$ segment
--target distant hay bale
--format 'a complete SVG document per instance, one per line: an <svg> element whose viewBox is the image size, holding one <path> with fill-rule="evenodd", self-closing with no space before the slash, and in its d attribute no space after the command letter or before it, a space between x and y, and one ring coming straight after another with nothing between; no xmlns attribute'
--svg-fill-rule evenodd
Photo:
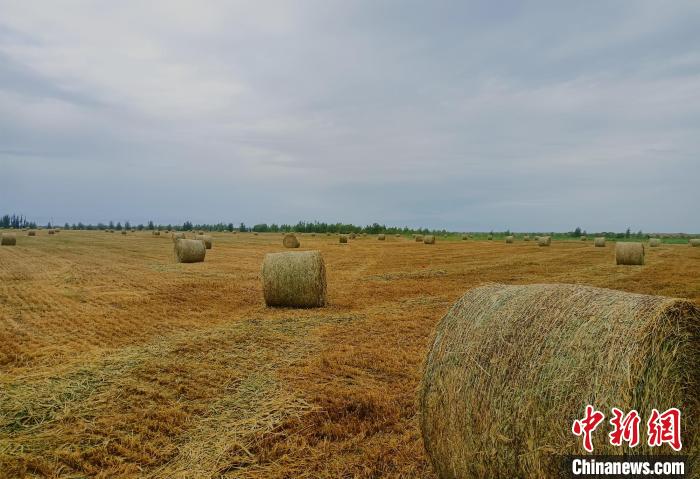
<svg viewBox="0 0 700 479"><path fill-rule="evenodd" d="M188 263L203 262L206 254L206 248L203 241L195 239L177 239L174 244L174 251L177 262L182 263Z"/></svg>
<svg viewBox="0 0 700 479"><path fill-rule="evenodd" d="M262 265L262 277L265 302L267 306L308 307L320 307L324 305L326 300L326 275L324 261L319 251L304 251L302 252L292 252L270 253L266 255Z"/></svg>
<svg viewBox="0 0 700 479"><path fill-rule="evenodd" d="M186 234L183 232L173 232L172 235L172 241L174 242L178 240L179 239L186 239Z"/></svg>
<svg viewBox="0 0 700 479"><path fill-rule="evenodd" d="M339 243L343 244L347 244L348 242L348 238L346 235L342 234L340 235L339 236Z"/></svg>
<svg viewBox="0 0 700 479"><path fill-rule="evenodd" d="M652 247L659 247L661 244L661 240L658 238L650 238L649 241L649 246Z"/></svg>
<svg viewBox="0 0 700 479"><path fill-rule="evenodd" d="M523 237L523 241L530 241L530 236L528 235L526 235Z"/></svg>
<svg viewBox="0 0 700 479"><path fill-rule="evenodd" d="M122 230L121 233L122 235L126 235L127 233L127 231L126 230Z"/></svg>
<svg viewBox="0 0 700 479"><path fill-rule="evenodd" d="M206 250L207 249L211 249L212 247L212 239L210 235L209 235L200 234L195 236L195 239L204 242Z"/></svg>
<svg viewBox="0 0 700 479"><path fill-rule="evenodd" d="M297 248L300 246L300 242L294 234L286 234L283 239L283 243L284 247L289 248Z"/></svg>
<svg viewBox="0 0 700 479"><path fill-rule="evenodd" d="M202 235L205 233L203 232L205 231L201 230L197 232L197 234Z"/></svg>
<svg viewBox="0 0 700 479"><path fill-rule="evenodd" d="M258 232L254 232L254 234L253 232L254 236L258 236Z"/></svg>
<svg viewBox="0 0 700 479"><path fill-rule="evenodd" d="M165 234L169 234L170 232L171 231L166 229L164 232Z"/></svg>
<svg viewBox="0 0 700 479"><path fill-rule="evenodd" d="M424 236L417 234L415 236L415 241L418 242L423 242L423 237Z"/></svg>
<svg viewBox="0 0 700 479"><path fill-rule="evenodd" d="M5 246L12 246L16 245L16 234L14 233L2 233L0 236L0 245Z"/></svg>
<svg viewBox="0 0 700 479"><path fill-rule="evenodd" d="M50 229L47 231L48 235L54 235L55 233L56 232L52 229Z"/></svg>
<svg viewBox="0 0 700 479"><path fill-rule="evenodd" d="M354 232L349 234L349 239L354 239L356 238L356 234Z"/></svg>
<svg viewBox="0 0 700 479"><path fill-rule="evenodd" d="M493 240L493 235L489 234L487 237L487 240Z"/></svg>
<svg viewBox="0 0 700 479"><path fill-rule="evenodd" d="M34 230L29 230L28 232L28 236L36 236L36 231Z"/></svg>
<svg viewBox="0 0 700 479"><path fill-rule="evenodd" d="M639 242L617 242L615 247L616 263L618 265L644 265L644 259L645 253L643 244Z"/></svg>
<svg viewBox="0 0 700 479"><path fill-rule="evenodd" d="M378 236L378 240L383 241L386 239L385 234L379 234Z"/></svg>
<svg viewBox="0 0 700 479"><path fill-rule="evenodd" d="M315 231L314 233L313 231L310 236L313 237L317 236L316 235Z"/></svg>
<svg viewBox="0 0 700 479"><path fill-rule="evenodd" d="M597 247L605 247L606 245L606 241L605 237L596 237L594 240L594 246Z"/></svg>
<svg viewBox="0 0 700 479"><path fill-rule="evenodd" d="M395 237L397 238L400 238L401 235L397 233L396 235L395 233Z"/></svg>
<svg viewBox="0 0 700 479"><path fill-rule="evenodd" d="M104 232L107 233L110 231L108 229L104 229Z"/></svg>
<svg viewBox="0 0 700 479"><path fill-rule="evenodd" d="M461 239L464 240L468 240L468 235L464 234L465 235L462 235Z"/></svg>
<svg viewBox="0 0 700 479"><path fill-rule="evenodd" d="M581 236L580 239L582 241L587 241L587 236Z"/></svg>
<svg viewBox="0 0 700 479"><path fill-rule="evenodd" d="M435 244L435 236L433 235L425 235L423 240L424 244Z"/></svg>
<svg viewBox="0 0 700 479"><path fill-rule="evenodd" d="M514 237L512 236L506 236L505 239L505 243L510 244L512 244L514 241Z"/></svg>
<svg viewBox="0 0 700 479"><path fill-rule="evenodd" d="M551 236L540 236L538 240L538 245L541 246L550 246L551 244Z"/></svg>
<svg viewBox="0 0 700 479"><path fill-rule="evenodd" d="M135 233L135 229L131 229L131 233Z"/></svg>
<svg viewBox="0 0 700 479"><path fill-rule="evenodd" d="M697 464L700 447L700 398L698 394L700 362L700 309L689 300L637 294L579 285L559 284L508 285L492 284L469 290L438 323L426 361L419 393L420 424L425 447L439 478L517 477L522 478L561 477L562 456L582 454L581 440L570 433L573 420L583 417L588 403L608 415L613 406L626 412L637 410L645 422L654 407L661 412L673 407L682 410L683 454L691 450ZM595 454L620 455L620 447L611 445L604 431L595 431ZM643 438L633 454L658 454L658 448L650 448Z"/></svg>
<svg viewBox="0 0 700 479"><path fill-rule="evenodd" d="M700 247L700 239L690 239L689 241L689 245L692 247Z"/></svg>
<svg viewBox="0 0 700 479"><path fill-rule="evenodd" d="M160 236L160 231L156 230L155 230L151 233L155 236Z"/></svg>

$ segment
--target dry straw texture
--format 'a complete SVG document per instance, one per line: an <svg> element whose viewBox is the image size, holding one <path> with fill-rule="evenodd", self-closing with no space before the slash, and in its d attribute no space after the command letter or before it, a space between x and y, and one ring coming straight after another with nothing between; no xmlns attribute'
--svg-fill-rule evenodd
<svg viewBox="0 0 700 479"><path fill-rule="evenodd" d="M174 251L177 263L186 263L203 262L206 254L206 250L204 242L200 240L186 239L177 239L174 244Z"/></svg>
<svg viewBox="0 0 700 479"><path fill-rule="evenodd" d="M211 249L212 247L212 239L210 235L198 234L200 235L196 235L195 239L202 241L205 245L206 250L207 249Z"/></svg>
<svg viewBox="0 0 700 479"><path fill-rule="evenodd" d="M523 238L524 241L530 241L530 237L529 235L525 235Z"/></svg>
<svg viewBox="0 0 700 479"><path fill-rule="evenodd" d="M700 247L700 239L690 239L689 242L689 244L693 247Z"/></svg>
<svg viewBox="0 0 700 479"><path fill-rule="evenodd" d="M654 407L661 411L677 406L682 412L683 454L689 454L698 467L700 386L700 311L691 301L565 284L540 284L517 286L492 284L472 289L459 299L438 325L427 360L420 391L421 425L425 447L440 478L497 477L541 478L559 477L560 455L582 453L581 439L570 432L573 421L583 416L587 403L609 416L612 406L627 412L635 408L646 421ZM609 445L605 423L593 435L595 454L628 454L629 448ZM633 450L635 454L658 453L643 442Z"/></svg>
<svg viewBox="0 0 700 479"><path fill-rule="evenodd" d="M34 230L29 230L28 232L28 236L36 236L36 231Z"/></svg>
<svg viewBox="0 0 700 479"><path fill-rule="evenodd" d="M638 242L617 242L615 247L616 261L616 265L643 265L645 253L643 244Z"/></svg>
<svg viewBox="0 0 700 479"><path fill-rule="evenodd" d="M378 236L378 240L383 241L384 241L386 237L385 238L385 234L379 234Z"/></svg>
<svg viewBox="0 0 700 479"><path fill-rule="evenodd" d="M435 244L435 236L433 235L425 235L423 240L424 244Z"/></svg>
<svg viewBox="0 0 700 479"><path fill-rule="evenodd" d="M652 247L657 247L661 245L661 240L658 238L650 238L649 241L649 246Z"/></svg>
<svg viewBox="0 0 700 479"><path fill-rule="evenodd" d="M16 245L16 234L14 233L2 233L0 239L0 245L5 246L12 246Z"/></svg>
<svg viewBox="0 0 700 479"><path fill-rule="evenodd" d="M297 248L301 245L299 241L294 234L286 234L283 239L283 243L284 247L289 248Z"/></svg>
<svg viewBox="0 0 700 479"><path fill-rule="evenodd" d="M597 247L605 247L606 243L606 239L603 237L596 237L594 240L594 246Z"/></svg>
<svg viewBox="0 0 700 479"><path fill-rule="evenodd" d="M173 242L177 241L179 239L186 239L186 236L184 232L173 232L172 234L172 238Z"/></svg>
<svg viewBox="0 0 700 479"><path fill-rule="evenodd" d="M541 246L550 246L551 244L551 237L549 236L542 236L538 237L538 245Z"/></svg>
<svg viewBox="0 0 700 479"><path fill-rule="evenodd" d="M510 244L514 242L514 237L512 236L506 236L505 239L505 243L506 243Z"/></svg>
<svg viewBox="0 0 700 479"><path fill-rule="evenodd" d="M415 241L418 242L423 242L423 236L421 235L415 235Z"/></svg>
<svg viewBox="0 0 700 479"><path fill-rule="evenodd" d="M348 237L345 235L340 235L339 238L339 243L346 244L348 241Z"/></svg>
<svg viewBox="0 0 700 479"><path fill-rule="evenodd" d="M326 275L324 261L319 251L270 253L265 256L262 266L262 277L265 302L269 306L306 307L319 307L325 305L326 295Z"/></svg>

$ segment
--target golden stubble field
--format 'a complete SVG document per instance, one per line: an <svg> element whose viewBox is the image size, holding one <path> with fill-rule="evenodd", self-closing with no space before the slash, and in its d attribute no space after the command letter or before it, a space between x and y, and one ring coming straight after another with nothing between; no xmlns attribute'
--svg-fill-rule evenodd
<svg viewBox="0 0 700 479"><path fill-rule="evenodd" d="M590 241L555 242L548 248L517 240L515 244L454 240L425 245L404 237L379 241L371 236L340 245L336 236L302 235L300 249L320 249L326 261L329 307L305 310L265 308L258 272L265 253L283 250L281 234L214 233L214 246L202 264L175 264L170 236L153 237L149 232L117 233L64 231L49 237L44 229L35 238L19 232L16 247L0 247L0 477L232 477L255 478L302 477L434 477L424 451L417 420L416 391L433 328L452 303L468 289L483 282L525 283L558 282L579 283L634 292L686 297L700 304L700 249L678 244L649 249L644 267L615 266L614 243L595 249Z"/></svg>

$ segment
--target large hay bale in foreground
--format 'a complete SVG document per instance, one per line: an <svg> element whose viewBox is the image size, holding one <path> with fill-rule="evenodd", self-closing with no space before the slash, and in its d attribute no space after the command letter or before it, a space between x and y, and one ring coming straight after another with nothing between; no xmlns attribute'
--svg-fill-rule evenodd
<svg viewBox="0 0 700 479"><path fill-rule="evenodd" d="M689 241L689 245L692 247L700 247L700 239L690 239Z"/></svg>
<svg viewBox="0 0 700 479"><path fill-rule="evenodd" d="M505 239L505 243L510 244L512 244L514 241L514 237L512 236L506 236Z"/></svg>
<svg viewBox="0 0 700 479"><path fill-rule="evenodd" d="M541 236L539 237L538 238L538 245L541 246L550 246L551 244L551 236Z"/></svg>
<svg viewBox="0 0 700 479"><path fill-rule="evenodd" d="M594 240L594 246L597 247L605 247L606 243L606 241L605 237L596 237Z"/></svg>
<svg viewBox="0 0 700 479"><path fill-rule="evenodd" d="M435 244L435 236L433 235L425 235L423 240L424 244Z"/></svg>
<svg viewBox="0 0 700 479"><path fill-rule="evenodd" d="M700 445L700 347L700 310L690 301L567 284L502 285L493 284L472 289L456 302L437 327L420 388L421 427L425 447L440 478L516 477L521 478L561 477L562 456L584 454L580 438L571 433L573 421L583 417L588 403L607 415L593 437L595 454L620 455L624 450L609 443L607 435L612 406L628 412L635 408L641 416L640 441L633 454L659 454L660 448L648 448L644 427L653 407L662 412L674 406L682 411L683 454L691 454L697 468ZM662 454L673 453L666 445Z"/></svg>
<svg viewBox="0 0 700 479"><path fill-rule="evenodd" d="M339 243L343 244L347 244L348 240L348 238L346 235L342 234L340 235L339 236Z"/></svg>
<svg viewBox="0 0 700 479"><path fill-rule="evenodd" d="M186 239L186 234L183 232L173 232L172 234L172 238L173 242L177 241L179 239Z"/></svg>
<svg viewBox="0 0 700 479"><path fill-rule="evenodd" d="M29 230L28 232L28 236L36 236L36 231L34 230Z"/></svg>
<svg viewBox="0 0 700 479"><path fill-rule="evenodd" d="M423 242L423 237L424 236L416 234L418 235L415 235L415 241L418 242Z"/></svg>
<svg viewBox="0 0 700 479"><path fill-rule="evenodd" d="M378 236L378 240L383 241L386 239L385 234L379 234Z"/></svg>
<svg viewBox="0 0 700 479"><path fill-rule="evenodd" d="M639 242L617 242L615 247L616 261L616 265L644 265L644 258L645 254L644 245Z"/></svg>
<svg viewBox="0 0 700 479"><path fill-rule="evenodd" d="M203 242L205 246L205 249L211 249L212 247L212 239L210 235L209 235L200 234L195 236L195 239Z"/></svg>
<svg viewBox="0 0 700 479"><path fill-rule="evenodd" d="M206 248L203 241L194 239L177 239L174 244L174 251L177 262L182 263L188 263L203 262L206 254Z"/></svg>
<svg viewBox="0 0 700 479"><path fill-rule="evenodd" d="M265 302L269 306L308 307L319 307L325 305L326 291L326 277L324 261L319 251L270 253L266 255L262 265L262 277Z"/></svg>
<svg viewBox="0 0 700 479"><path fill-rule="evenodd" d="M5 246L12 246L16 245L16 234L14 233L2 233L0 236L0 245Z"/></svg>
<svg viewBox="0 0 700 479"><path fill-rule="evenodd" d="M658 238L650 238L649 241L649 246L652 247L659 247L661 244L661 240Z"/></svg>
<svg viewBox="0 0 700 479"><path fill-rule="evenodd" d="M297 248L301 245L299 241L294 234L286 234L283 239L283 243L284 247L289 248Z"/></svg>

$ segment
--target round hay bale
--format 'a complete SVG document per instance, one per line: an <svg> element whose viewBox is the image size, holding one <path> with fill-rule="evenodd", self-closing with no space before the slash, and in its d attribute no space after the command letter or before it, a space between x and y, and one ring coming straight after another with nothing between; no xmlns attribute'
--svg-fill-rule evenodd
<svg viewBox="0 0 700 479"><path fill-rule="evenodd" d="M435 236L433 235L425 235L423 240L424 244L435 244Z"/></svg>
<svg viewBox="0 0 700 479"><path fill-rule="evenodd" d="M28 236L36 236L36 231L34 230L29 230L28 232Z"/></svg>
<svg viewBox="0 0 700 479"><path fill-rule="evenodd" d="M160 236L160 231L156 231L158 230L152 232L154 233L151 233L155 236Z"/></svg>
<svg viewBox="0 0 700 479"><path fill-rule="evenodd" d="M324 261L319 251L305 251L303 252L293 252L271 253L266 255L262 265L262 277L265 302L267 306L308 307L319 307L325 305L326 293L326 275Z"/></svg>
<svg viewBox="0 0 700 479"><path fill-rule="evenodd" d="M135 233L137 231L135 229L131 229L131 233Z"/></svg>
<svg viewBox="0 0 700 479"><path fill-rule="evenodd" d="M5 246L12 246L16 245L16 234L14 233L2 233L0 236L0 245Z"/></svg>
<svg viewBox="0 0 700 479"><path fill-rule="evenodd" d="M530 237L529 235L525 235L523 238L523 241L528 241L528 242L530 241Z"/></svg>
<svg viewBox="0 0 700 479"><path fill-rule="evenodd" d="M286 234L283 239L283 243L284 247L289 248L297 248L301 245L299 241L294 234Z"/></svg>
<svg viewBox="0 0 700 479"><path fill-rule="evenodd" d="M349 235L349 239L354 239L356 238L356 234L354 233L350 233Z"/></svg>
<svg viewBox="0 0 700 479"><path fill-rule="evenodd" d="M339 243L343 244L347 244L348 243L348 239L347 235L342 234L340 235L339 236Z"/></svg>
<svg viewBox="0 0 700 479"><path fill-rule="evenodd" d="M253 232L254 236L258 236L258 232L254 232L254 234Z"/></svg>
<svg viewBox="0 0 700 479"><path fill-rule="evenodd" d="M310 235L311 237L315 237L316 235L316 233L312 232Z"/></svg>
<svg viewBox="0 0 700 479"><path fill-rule="evenodd" d="M171 231L166 229L164 232L165 234L169 234L170 232Z"/></svg>
<svg viewBox="0 0 700 479"><path fill-rule="evenodd" d="M418 242L423 242L423 236L421 235L416 234L415 237L415 241Z"/></svg>
<svg viewBox="0 0 700 479"><path fill-rule="evenodd" d="M512 244L514 241L514 237L512 236L506 236L505 239L505 243L510 244Z"/></svg>
<svg viewBox="0 0 700 479"><path fill-rule="evenodd" d="M580 239L582 241L587 241L587 236L581 236Z"/></svg>
<svg viewBox="0 0 700 479"><path fill-rule="evenodd" d="M121 233L122 235L126 235L127 233L127 231L126 230L122 230Z"/></svg>
<svg viewBox="0 0 700 479"><path fill-rule="evenodd" d="M605 237L596 237L594 240L594 247L605 247L606 243L606 241Z"/></svg>
<svg viewBox="0 0 700 479"><path fill-rule="evenodd" d="M378 240L383 241L386 239L385 234L379 234L378 236Z"/></svg>
<svg viewBox="0 0 700 479"><path fill-rule="evenodd" d="M487 237L487 240L493 240L493 235L489 234Z"/></svg>
<svg viewBox="0 0 700 479"><path fill-rule="evenodd" d="M171 237L173 242L177 241L179 239L186 239L186 234L183 232L173 232Z"/></svg>
<svg viewBox="0 0 700 479"><path fill-rule="evenodd" d="M436 328L419 392L420 420L425 448L440 478L497 477L560 477L561 456L584 454L580 439L570 432L574 420L582 417L588 404L610 416L612 406L627 412L636 409L645 422L654 407L661 412L675 406L682 411L683 454L691 453L697 463L700 439L700 397L697 393L700 365L700 309L688 300L637 294L578 285L558 284L509 285L491 284L470 290L455 303ZM609 444L605 421L594 435L595 454L620 455L620 447ZM650 448L643 438L633 454L658 454L658 448Z"/></svg>
<svg viewBox="0 0 700 479"><path fill-rule="evenodd" d="M397 238L400 238L401 235L399 234L395 234L396 239Z"/></svg>
<svg viewBox="0 0 700 479"><path fill-rule="evenodd" d="M47 231L48 235L54 235L55 233L56 232L52 229L50 229Z"/></svg>
<svg viewBox="0 0 700 479"><path fill-rule="evenodd" d="M700 239L690 239L689 241L689 245L692 247L700 247Z"/></svg>
<svg viewBox="0 0 700 479"><path fill-rule="evenodd" d="M212 239L210 235L209 235L200 234L195 236L195 239L203 242L205 246L205 249L211 249L212 247Z"/></svg>
<svg viewBox="0 0 700 479"><path fill-rule="evenodd" d="M649 246L652 247L659 247L661 244L661 240L658 238L650 238L649 241Z"/></svg>
<svg viewBox="0 0 700 479"><path fill-rule="evenodd" d="M203 241L194 239L177 239L174 244L174 251L177 263L188 263L203 262L206 254L206 249Z"/></svg>
<svg viewBox="0 0 700 479"><path fill-rule="evenodd" d="M550 246L551 244L551 236L541 236L539 237L538 238L538 245L541 246Z"/></svg>
<svg viewBox="0 0 700 479"><path fill-rule="evenodd" d="M202 235L204 234L204 231L201 230L197 232L197 234Z"/></svg>
<svg viewBox="0 0 700 479"><path fill-rule="evenodd" d="M643 244L639 242L617 242L615 247L616 263L618 265L644 265L644 259L645 253Z"/></svg>

